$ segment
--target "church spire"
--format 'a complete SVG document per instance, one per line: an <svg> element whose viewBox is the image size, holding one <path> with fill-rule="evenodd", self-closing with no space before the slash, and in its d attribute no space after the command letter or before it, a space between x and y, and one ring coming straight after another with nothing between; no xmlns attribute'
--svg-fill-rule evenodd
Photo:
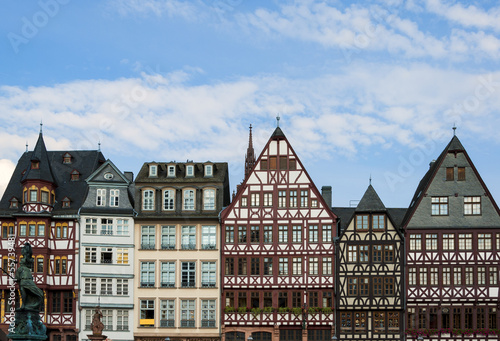
<svg viewBox="0 0 500 341"><path fill-rule="evenodd" d="M252 169L255 163L255 155L253 146L252 133L252 125L250 125L249 130L249 142L245 158L245 175L244 180L246 180Z"/></svg>

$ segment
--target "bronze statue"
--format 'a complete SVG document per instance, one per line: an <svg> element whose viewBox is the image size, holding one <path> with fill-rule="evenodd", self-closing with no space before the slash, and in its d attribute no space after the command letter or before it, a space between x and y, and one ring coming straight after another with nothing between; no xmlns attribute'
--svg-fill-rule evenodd
<svg viewBox="0 0 500 341"><path fill-rule="evenodd" d="M97 306L95 311L91 325L91 330L92 328L93 335L102 335L102 332L104 328L104 324L102 323L101 319L103 316L103 315L99 307L100 306Z"/></svg>
<svg viewBox="0 0 500 341"><path fill-rule="evenodd" d="M18 282L22 300L22 305L21 309L41 311L43 309L44 295L43 291L37 287L33 280L32 274L30 269L33 264L32 249L29 243L26 242L21 252L23 256L20 262L20 264L16 272L15 277L16 281Z"/></svg>

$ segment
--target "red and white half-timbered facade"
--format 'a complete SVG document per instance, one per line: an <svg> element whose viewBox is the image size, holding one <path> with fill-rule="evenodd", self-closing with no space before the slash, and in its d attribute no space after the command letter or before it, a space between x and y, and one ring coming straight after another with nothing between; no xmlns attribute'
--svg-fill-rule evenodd
<svg viewBox="0 0 500 341"><path fill-rule="evenodd" d="M221 214L223 236L222 245L222 340L246 340L250 335L255 340L291 341L320 340L330 340L334 324L334 238L336 234L336 218L307 173L279 126L274 132L232 202Z"/></svg>

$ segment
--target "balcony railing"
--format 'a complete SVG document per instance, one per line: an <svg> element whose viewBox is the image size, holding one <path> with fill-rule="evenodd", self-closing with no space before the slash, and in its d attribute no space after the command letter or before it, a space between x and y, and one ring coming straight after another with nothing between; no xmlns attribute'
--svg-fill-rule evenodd
<svg viewBox="0 0 500 341"><path fill-rule="evenodd" d="M303 314L296 315L294 312L278 312L275 310L271 312L262 312L258 314L251 312L240 313L236 312L226 312L223 314L224 324L235 326L241 325L242 323L255 322L265 325L271 326L280 323L278 324L298 325L296 326L302 325L303 319ZM307 322L311 325L321 325L325 323L333 323L334 319L334 313L325 313L320 312L316 313L307 313Z"/></svg>
<svg viewBox="0 0 500 341"><path fill-rule="evenodd" d="M117 326L116 330L119 331L129 331L129 326L127 325L117 325Z"/></svg>
<svg viewBox="0 0 500 341"><path fill-rule="evenodd" d="M216 321L214 320L202 320L201 323L201 327L204 328L212 328L216 327Z"/></svg>
<svg viewBox="0 0 500 341"><path fill-rule="evenodd" d="M155 283L153 282L141 282L140 284L142 288L147 288L154 287L155 285Z"/></svg>
<svg viewBox="0 0 500 341"><path fill-rule="evenodd" d="M181 282L181 286L184 288L194 288L195 286L195 281L188 281L186 282Z"/></svg>
<svg viewBox="0 0 500 341"><path fill-rule="evenodd" d="M141 249L144 250L154 250L155 248L155 244L153 243L141 243Z"/></svg>
<svg viewBox="0 0 500 341"><path fill-rule="evenodd" d="M162 250L171 250L175 249L175 243L162 243L161 246Z"/></svg>
<svg viewBox="0 0 500 341"><path fill-rule="evenodd" d="M202 249L205 250L215 250L216 248L216 244L214 243L211 243L207 244L202 244Z"/></svg>
<svg viewBox="0 0 500 341"><path fill-rule="evenodd" d="M216 283L214 282L204 282L206 283L202 283L202 288L214 288L216 287Z"/></svg>
<svg viewBox="0 0 500 341"><path fill-rule="evenodd" d="M101 235L113 235L113 231L111 230L101 230Z"/></svg>
<svg viewBox="0 0 500 341"><path fill-rule="evenodd" d="M175 283L173 282L162 282L161 285L161 287L166 288L171 288L175 287Z"/></svg>
<svg viewBox="0 0 500 341"><path fill-rule="evenodd" d="M193 320L181 320L181 327L184 328L194 328L195 326L195 321Z"/></svg>
<svg viewBox="0 0 500 341"><path fill-rule="evenodd" d="M182 250L192 250L196 249L196 244L194 243L190 243L188 244L182 244Z"/></svg>
<svg viewBox="0 0 500 341"><path fill-rule="evenodd" d="M171 319L167 320L160 320L160 327L164 327L173 328L175 323L175 321L174 319Z"/></svg>

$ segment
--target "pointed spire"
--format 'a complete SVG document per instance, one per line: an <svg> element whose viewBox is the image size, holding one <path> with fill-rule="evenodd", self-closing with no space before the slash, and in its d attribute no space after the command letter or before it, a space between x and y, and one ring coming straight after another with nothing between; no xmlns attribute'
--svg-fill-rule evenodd
<svg viewBox="0 0 500 341"><path fill-rule="evenodd" d="M28 152L28 143L26 140L26 152Z"/></svg>
<svg viewBox="0 0 500 341"><path fill-rule="evenodd" d="M250 173L255 163L255 155L253 146L252 133L252 125L250 125L249 130L249 141L247 150L245 158L245 175L244 180L246 180Z"/></svg>
<svg viewBox="0 0 500 341"><path fill-rule="evenodd" d="M38 133L42 134L43 123L41 119L40 124L40 132Z"/></svg>
<svg viewBox="0 0 500 341"><path fill-rule="evenodd" d="M370 187L372 183L372 177L370 173L369 182Z"/></svg>
<svg viewBox="0 0 500 341"><path fill-rule="evenodd" d="M453 136L456 136L456 130L457 128L455 123L452 129L453 129Z"/></svg>
<svg viewBox="0 0 500 341"><path fill-rule="evenodd" d="M370 184L367 189L365 193L359 203L355 211L357 212L380 211L387 211L385 206L379 197L372 185Z"/></svg>
<svg viewBox="0 0 500 341"><path fill-rule="evenodd" d="M99 139L98 146L98 150L100 153L101 149L101 143Z"/></svg>
<svg viewBox="0 0 500 341"><path fill-rule="evenodd" d="M30 158L30 164L27 168L27 171L23 177L22 181L27 180L43 180L48 182L55 183L55 182L51 167L47 150L44 141L42 131L42 123L40 123L40 130L39 137Z"/></svg>

